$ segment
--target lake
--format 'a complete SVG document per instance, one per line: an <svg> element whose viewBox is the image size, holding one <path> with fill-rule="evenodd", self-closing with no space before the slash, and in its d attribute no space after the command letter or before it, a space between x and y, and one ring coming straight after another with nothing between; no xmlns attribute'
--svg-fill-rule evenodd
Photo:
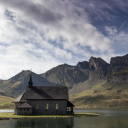
<svg viewBox="0 0 128 128"><path fill-rule="evenodd" d="M76 114L78 112L94 113L98 113L102 115L101 116L95 117L83 117L65 118L52 118L34 119L26 119L8 120L1 120L0 123L0 128L128 128L128 109L75 109Z"/></svg>

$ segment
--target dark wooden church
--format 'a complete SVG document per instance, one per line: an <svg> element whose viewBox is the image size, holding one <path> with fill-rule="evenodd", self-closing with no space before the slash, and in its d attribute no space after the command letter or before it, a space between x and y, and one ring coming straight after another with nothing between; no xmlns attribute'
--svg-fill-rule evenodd
<svg viewBox="0 0 128 128"><path fill-rule="evenodd" d="M19 115L61 115L74 114L73 109L74 105L69 101L68 100L68 88L64 86L33 86L32 78L30 74L30 76L29 84L26 88L26 92L22 94L16 99L12 102L16 104L15 105L14 114Z"/></svg>

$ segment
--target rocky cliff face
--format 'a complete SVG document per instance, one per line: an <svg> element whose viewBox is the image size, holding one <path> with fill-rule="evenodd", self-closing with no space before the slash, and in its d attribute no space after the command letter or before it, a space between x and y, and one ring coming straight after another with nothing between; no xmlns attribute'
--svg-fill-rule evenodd
<svg viewBox="0 0 128 128"><path fill-rule="evenodd" d="M108 72L109 64L102 59L101 58L97 58L91 57L89 61L89 68L91 73L95 72L95 75L99 75L100 79L106 76L107 74L108 76Z"/></svg>
<svg viewBox="0 0 128 128"><path fill-rule="evenodd" d="M127 55L120 57L122 56L118 57L115 57L111 58L110 64L111 72L114 73L118 72L128 66L128 53Z"/></svg>
<svg viewBox="0 0 128 128"><path fill-rule="evenodd" d="M77 68L88 76L89 76L89 62L85 61L81 62L77 62L79 63L76 65L76 69Z"/></svg>
<svg viewBox="0 0 128 128"><path fill-rule="evenodd" d="M102 68L102 70L106 69L106 66L108 69L109 64L102 59L100 58L91 57L89 61L89 66L90 70L101 70Z"/></svg>
<svg viewBox="0 0 128 128"><path fill-rule="evenodd" d="M77 67L81 69L89 69L89 62L85 61L81 62L78 62Z"/></svg>
<svg viewBox="0 0 128 128"><path fill-rule="evenodd" d="M113 76L109 76L108 80L109 82L120 83L128 83L128 75L111 75Z"/></svg>
<svg viewBox="0 0 128 128"><path fill-rule="evenodd" d="M120 72L112 73L112 74L108 76L108 82L121 83L128 83L128 67L124 68L125 69L118 71Z"/></svg>
<svg viewBox="0 0 128 128"><path fill-rule="evenodd" d="M108 76L108 81L110 82L119 83L123 83L128 82L128 54L126 55L121 57L117 57L111 58L110 65L110 69L111 75Z"/></svg>

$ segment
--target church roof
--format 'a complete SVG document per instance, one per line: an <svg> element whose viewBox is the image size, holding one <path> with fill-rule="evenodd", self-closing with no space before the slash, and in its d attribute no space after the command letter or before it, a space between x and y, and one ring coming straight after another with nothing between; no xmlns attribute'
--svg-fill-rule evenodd
<svg viewBox="0 0 128 128"><path fill-rule="evenodd" d="M22 93L19 97L15 99L12 103L19 102L25 102L24 98L25 94L26 93Z"/></svg>
<svg viewBox="0 0 128 128"><path fill-rule="evenodd" d="M71 102L67 100L67 107L75 107Z"/></svg>
<svg viewBox="0 0 128 128"><path fill-rule="evenodd" d="M31 87L27 86L26 89L25 98L26 100L31 99L68 99L68 88L64 86L33 86Z"/></svg>
<svg viewBox="0 0 128 128"><path fill-rule="evenodd" d="M32 106L27 103L23 103L16 108L34 108Z"/></svg>

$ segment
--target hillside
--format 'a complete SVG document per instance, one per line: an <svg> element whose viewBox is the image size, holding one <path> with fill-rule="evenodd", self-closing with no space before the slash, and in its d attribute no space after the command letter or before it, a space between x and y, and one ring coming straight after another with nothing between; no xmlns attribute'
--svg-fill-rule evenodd
<svg viewBox="0 0 128 128"><path fill-rule="evenodd" d="M14 99L13 98L8 96L2 92L0 90L0 109L13 109L14 108L14 104L12 103L11 103Z"/></svg>
<svg viewBox="0 0 128 128"><path fill-rule="evenodd" d="M87 80L88 78L88 69L86 69L86 66L83 66L86 62L85 62L78 64L78 66L71 66L66 64L60 65L50 70L43 74L40 75L42 76L48 80L49 81L55 83L61 84L68 87L70 89L77 84L81 82L83 82ZM82 64L83 67L83 69L79 68Z"/></svg>
<svg viewBox="0 0 128 128"><path fill-rule="evenodd" d="M89 86L88 81L87 81L79 86L72 88L69 92L70 96L70 100L74 103L76 107L96 108L102 107L104 108L113 107L117 107L128 108L128 83L121 83L123 84L117 83L111 83L106 81L108 80L105 80L100 83L92 86Z"/></svg>
<svg viewBox="0 0 128 128"><path fill-rule="evenodd" d="M79 84L71 89L69 92L70 96L70 100L77 106L75 107L85 107L89 108L106 107L115 107L128 108L128 60L127 62L128 55L126 55L122 57L116 57L111 59L110 65L105 66L101 66L105 68L106 66L106 69L102 70L105 72L100 74L106 74L102 79L101 75L97 75L99 74L101 70L98 71L96 65L96 60L90 65L94 65L93 70L90 69L89 74L89 79L83 83ZM100 80L99 78L100 76Z"/></svg>
<svg viewBox="0 0 128 128"><path fill-rule="evenodd" d="M20 95L21 93L25 92L26 86L28 86L28 82L30 78L30 74L32 75L33 85L36 86L56 86L57 84L52 83L48 81L44 78L43 77L28 70L29 71L23 71L13 77L8 80L4 80L0 81L0 89L1 91L6 93L9 96L16 97ZM63 85L58 85L61 86Z"/></svg>

